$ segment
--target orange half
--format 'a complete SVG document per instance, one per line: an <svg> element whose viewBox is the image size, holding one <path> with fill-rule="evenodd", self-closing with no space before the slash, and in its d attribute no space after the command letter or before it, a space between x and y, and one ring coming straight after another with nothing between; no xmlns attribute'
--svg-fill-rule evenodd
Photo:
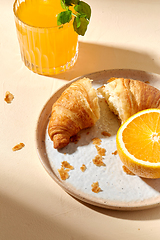
<svg viewBox="0 0 160 240"><path fill-rule="evenodd" d="M148 109L137 113L131 117L119 128L116 139L117 147L117 151L121 160L128 169L137 175L142 177L151 178L160 178L160 109Z"/></svg>

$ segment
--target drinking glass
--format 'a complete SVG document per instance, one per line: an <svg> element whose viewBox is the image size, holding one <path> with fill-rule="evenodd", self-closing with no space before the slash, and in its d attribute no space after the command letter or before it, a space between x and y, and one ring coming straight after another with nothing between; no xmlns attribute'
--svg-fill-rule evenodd
<svg viewBox="0 0 160 240"><path fill-rule="evenodd" d="M51 19L48 26L41 26L35 25L31 23L27 24L23 18L23 12L24 8L33 3L35 7L36 5L38 11L38 3L44 4L48 1L53 3L60 0L15 0L13 7L14 14L17 33L20 49L22 59L25 65L31 70L36 73L44 75L52 75L57 74L63 72L72 67L75 63L77 59L78 55L78 34L74 31L73 26L73 19L68 23L64 24L63 26L51 25ZM36 18L36 15L32 14L31 16Z"/></svg>

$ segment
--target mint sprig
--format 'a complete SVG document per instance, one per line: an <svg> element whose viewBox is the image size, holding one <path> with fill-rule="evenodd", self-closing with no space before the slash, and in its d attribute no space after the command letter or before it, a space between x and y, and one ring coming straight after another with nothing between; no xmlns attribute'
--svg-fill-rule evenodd
<svg viewBox="0 0 160 240"><path fill-rule="evenodd" d="M87 29L87 27L89 23L91 15L91 10L90 6L86 3L82 1L78 0L61 0L61 6L65 10L58 14L57 19L57 24L58 26L62 25L71 21L72 17L74 17L73 26L75 31L80 35L84 36ZM73 11L72 9L74 9L74 13ZM73 8L70 8L71 7Z"/></svg>

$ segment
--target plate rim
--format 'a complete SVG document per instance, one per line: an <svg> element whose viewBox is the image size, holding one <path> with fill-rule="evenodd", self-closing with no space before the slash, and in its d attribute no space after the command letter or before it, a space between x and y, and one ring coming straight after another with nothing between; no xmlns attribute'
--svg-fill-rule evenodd
<svg viewBox="0 0 160 240"><path fill-rule="evenodd" d="M127 69L110 69L106 70L98 71L79 76L71 80L55 91L45 103L42 107L38 117L37 123L35 131L35 136L36 148L39 159L43 167L53 180L66 192L77 199L78 199L83 202L90 204L94 206L105 208L107 209L128 211L141 210L155 207L159 205L160 205L160 196L156 198L158 200L154 200L153 203L147 204L145 202L149 200L143 200L145 201L135 203L135 201L133 205L131 203L119 204L116 202L114 205L112 201L103 200L102 202L94 201L94 198L90 197L89 199L86 197L82 196L72 189L71 189L64 184L63 185L64 182L59 179L53 171L48 160L48 164L47 166L44 162L44 157L42 151L42 147L39 142L39 127L42 116L46 114L46 106L50 105L51 107L53 104L52 99L56 94L60 96L61 93L74 82L81 78L86 77L90 78L95 75L109 73L109 72L114 73L121 71L121 73L128 71L129 72L131 71L137 74L144 74L148 76L151 75L151 76L155 76L160 78L160 75L156 73L153 73L141 70ZM47 114L45 125L47 126L48 121L49 119L49 115Z"/></svg>

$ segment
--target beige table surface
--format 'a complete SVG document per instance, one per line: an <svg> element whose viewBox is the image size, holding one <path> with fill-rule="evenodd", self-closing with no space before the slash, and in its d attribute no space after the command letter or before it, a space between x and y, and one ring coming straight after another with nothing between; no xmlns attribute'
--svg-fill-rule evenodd
<svg viewBox="0 0 160 240"><path fill-rule="evenodd" d="M113 69L126 68L143 70L160 74L160 0L88 0L88 2L92 7L92 18L87 32L85 36L79 38L79 57L75 66L69 71L63 74L52 77L46 77L35 74L26 68L21 60L12 10L13 0L0 0L0 121L0 240L72 240L105 240L129 240L148 240L152 239L156 240L160 240L160 207L138 211L126 212L103 209L83 203L75 199L62 190L47 173L40 162L36 151L35 142L35 132L38 116L43 106L55 91L70 80L81 75L106 69ZM11 104L7 104L4 100L5 91L11 91L15 97ZM19 142L24 142L25 146L22 150L15 152L12 151L12 147Z"/></svg>

